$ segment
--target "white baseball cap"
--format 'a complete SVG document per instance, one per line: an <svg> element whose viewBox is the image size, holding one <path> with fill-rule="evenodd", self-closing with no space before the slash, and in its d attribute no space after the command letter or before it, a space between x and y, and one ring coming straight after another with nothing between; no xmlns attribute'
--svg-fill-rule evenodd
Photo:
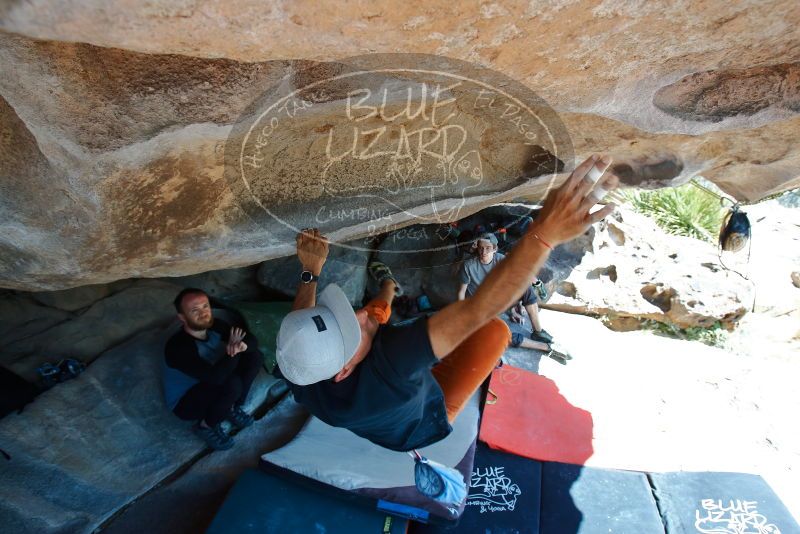
<svg viewBox="0 0 800 534"><path fill-rule="evenodd" d="M309 385L335 376L354 355L360 343L361 337L361 330L354 311L342 289L335 284L329 284L319 296L315 307L290 312L283 320L277 338L277 362L281 372L286 379L297 385Z"/></svg>

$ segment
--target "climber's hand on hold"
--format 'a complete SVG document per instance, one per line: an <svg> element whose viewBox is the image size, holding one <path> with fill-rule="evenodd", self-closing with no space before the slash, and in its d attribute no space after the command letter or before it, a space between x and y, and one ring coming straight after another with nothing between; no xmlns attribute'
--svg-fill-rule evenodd
<svg viewBox="0 0 800 534"><path fill-rule="evenodd" d="M329 253L329 244L327 238L320 233L318 229L305 229L298 234L296 240L298 258L304 270L308 270L317 277L320 273Z"/></svg>
<svg viewBox="0 0 800 534"><path fill-rule="evenodd" d="M590 209L601 200L598 196L604 196L608 192L616 188L619 182L618 178L612 174L605 174L612 161L610 156L592 156L579 165L559 188L552 190L546 197L544 205L529 231L553 247L579 236L586 232L591 224L598 222L611 213L616 206L612 202L591 214ZM596 185L592 178L598 178Z"/></svg>

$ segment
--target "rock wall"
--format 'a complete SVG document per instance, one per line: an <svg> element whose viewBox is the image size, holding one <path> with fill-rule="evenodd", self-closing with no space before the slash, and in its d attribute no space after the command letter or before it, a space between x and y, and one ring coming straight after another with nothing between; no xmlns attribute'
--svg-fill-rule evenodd
<svg viewBox="0 0 800 534"><path fill-rule="evenodd" d="M597 151L610 152L624 185L652 188L678 184L700 173L738 200L753 201L800 185L800 6L795 2L650 2L611 0L539 2L379 2L343 5L299 2L132 2L34 0L0 5L0 64L4 73L0 84L0 287L29 290L60 289L133 277L176 276L250 264L291 254L295 228L319 225L339 243L416 223L445 222L508 199L540 200L582 158ZM360 85L338 81L325 95L301 94L302 113L263 146L261 172L240 181L230 179L232 147L243 146L264 96L303 89L364 66L363 54L413 54L442 57L499 93L509 87L532 103L532 115L545 116L563 135L566 148L518 141L485 114L463 103L477 93L451 88L456 119L470 142L461 153L447 155L448 175L441 183L434 164L404 168L393 158L347 161L320 179L327 139L350 128L342 110L350 112L348 95ZM406 62L404 74L391 73L372 81L382 88L433 79L406 75L414 59L392 56L379 61ZM423 124L424 114L388 125L386 137L402 150L403 128L440 132ZM371 129L362 128L364 146L373 146L386 123L367 116ZM330 193L332 184L338 193L385 188L392 198ZM389 103L390 115L404 108L399 92Z"/></svg>
<svg viewBox="0 0 800 534"><path fill-rule="evenodd" d="M554 274L549 284L555 291L543 307L565 312L606 316L606 325L615 330L638 330L642 319L650 319L682 328L711 328L717 323L731 331L751 309L754 296L752 287L733 272L724 268L722 262L731 258L721 259L712 244L688 237L665 234L651 219L622 206L596 226L596 231L584 236L581 261L564 261L565 251L557 248L543 270L542 279L546 279L546 270Z"/></svg>

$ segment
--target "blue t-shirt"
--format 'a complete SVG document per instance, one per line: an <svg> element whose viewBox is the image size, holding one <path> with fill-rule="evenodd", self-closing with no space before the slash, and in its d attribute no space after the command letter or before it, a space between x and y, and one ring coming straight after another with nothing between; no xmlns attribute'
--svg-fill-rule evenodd
<svg viewBox="0 0 800 534"><path fill-rule="evenodd" d="M442 390L431 373L431 369L438 361L433 353L427 331L427 319L422 318L409 324L380 326L375 336L370 352L349 377L338 383L330 379L306 386L290 385L295 398L315 416L334 427L343 427L383 447L398 451L405 451L430 445L446 437L453 430L448 421Z"/></svg>

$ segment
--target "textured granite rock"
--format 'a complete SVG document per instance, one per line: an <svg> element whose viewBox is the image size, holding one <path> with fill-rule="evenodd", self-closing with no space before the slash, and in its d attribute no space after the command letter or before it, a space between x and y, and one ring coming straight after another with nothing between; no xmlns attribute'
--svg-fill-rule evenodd
<svg viewBox="0 0 800 534"><path fill-rule="evenodd" d="M31 381L37 380L36 368L44 362L56 362L63 358L76 358L88 364L106 350L145 330L167 325L176 317L172 301L182 286L154 280L142 280L119 292L97 301L82 313L45 330L10 343L4 343L0 351L0 358L6 366Z"/></svg>
<svg viewBox="0 0 800 534"><path fill-rule="evenodd" d="M447 227L443 225L413 225L388 234L381 241L374 258L388 265L407 296L413 299L424 294L435 308L439 308L457 299L459 258L455 242L447 233ZM372 295L377 291L375 284L371 284Z"/></svg>
<svg viewBox="0 0 800 534"><path fill-rule="evenodd" d="M27 295L40 304L49 307L72 312L76 312L129 286L134 281L130 280L122 280L109 284L103 284L83 286L59 291L31 292Z"/></svg>
<svg viewBox="0 0 800 534"><path fill-rule="evenodd" d="M227 493L244 470L258 468L261 455L281 447L290 441L308 420L308 412L288 394L263 417L255 422L253 426L238 433L235 438L236 444L233 449L213 453L202 458L176 480L170 482L145 495L108 524L102 531L110 534L140 532L172 534L179 532L202 532L208 527L225 498Z"/></svg>
<svg viewBox="0 0 800 534"><path fill-rule="evenodd" d="M74 314L61 310L42 306L27 295L8 292L0 295L0 338L4 347L47 330L74 317ZM0 353L4 352L0 348Z"/></svg>
<svg viewBox="0 0 800 534"><path fill-rule="evenodd" d="M341 287L354 307L360 307L363 303L364 294L368 277L366 267L371 254L371 241L363 239L340 244L333 244L329 246L329 256L323 268L318 286L321 291L330 283L335 283ZM267 288L293 298L296 293L302 267L296 255L263 262L258 269L258 282Z"/></svg>
<svg viewBox="0 0 800 534"><path fill-rule="evenodd" d="M166 278L160 280L185 287L196 287L202 289L211 297L224 298L233 300L254 301L263 300L264 294L263 288L259 285L257 277L258 266L252 266L241 268L216 270L182 277Z"/></svg>
<svg viewBox="0 0 800 534"><path fill-rule="evenodd" d="M615 156L614 170L626 184L650 188L678 184L700 173L740 200L753 200L800 185L797 48L800 9L790 0L741 5L718 1L665 3L571 0L552 3L376 2L366 6L321 6L310 0L289 3L126 1L111 8L99 0L35 1L0 5L0 66L12 75L0 80L0 286L28 290L60 289L133 277L176 276L252 264L290 254L294 231L305 226L320 226L340 242L406 226L456 219L503 199L540 200L553 183L529 170L552 157L552 149L513 141L465 100L459 100L459 122L475 143L475 154L463 153L466 169L481 169L480 184L465 173L455 197L447 179L439 185L433 164L418 176L400 165L388 176L379 159L352 158L336 162L327 185L344 194L334 198L320 193L319 173L329 132L344 133L352 126L341 114L354 83L338 82L324 95L304 94L299 117L292 107L293 122L265 144L262 172L236 184L225 178L226 146L243 141L242 112L269 88L303 88L362 64L351 57L374 53L434 54L472 63L496 90L518 83L542 97L556 113L572 143L562 161L566 171L589 153L604 151ZM392 190L391 204L346 193L362 187ZM362 148L376 140L383 122L363 120ZM403 149L400 125L395 124L385 136ZM273 214L267 219L253 218L252 201ZM403 77L387 74L379 79L388 87ZM402 108L402 99L390 102L388 116ZM405 126L421 126L419 116Z"/></svg>
<svg viewBox="0 0 800 534"><path fill-rule="evenodd" d="M650 319L672 324L681 328L698 327L709 328L719 321L724 328L732 329L750 309L753 297L751 285L742 282L740 276L722 267L714 245L691 238L665 234L652 220L621 206L606 220L596 225L579 240L557 247L554 253L558 265L569 265L568 271L553 267L549 260L546 267L557 273L549 285L554 291L545 308L576 313L607 315L613 318L611 326L621 330L633 329L634 325L625 318ZM558 263L558 257L568 258Z"/></svg>
<svg viewBox="0 0 800 534"><path fill-rule="evenodd" d="M172 332L172 328L143 333L106 353L76 379L58 385L42 394L20 414L12 414L0 420L0 443L13 459L0 464L3 482L0 486L0 523L5 531L24 533L60 533L91 532L122 507L150 489L204 451L204 443L190 431L190 425L171 414L164 403L161 382L161 362L164 342ZM251 409L268 397L270 387L279 382L261 372L253 387L245 409Z"/></svg>

